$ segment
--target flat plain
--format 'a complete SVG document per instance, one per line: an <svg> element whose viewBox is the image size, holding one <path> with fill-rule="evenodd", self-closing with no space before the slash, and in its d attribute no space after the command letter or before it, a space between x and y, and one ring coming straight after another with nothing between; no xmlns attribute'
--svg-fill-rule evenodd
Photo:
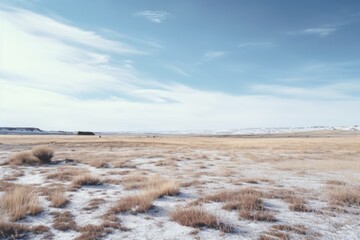
<svg viewBox="0 0 360 240"><path fill-rule="evenodd" d="M0 239L7 239L227 239L360 239L360 133L324 132L246 136L151 136L141 135L131 136L105 135L100 138L95 136L53 135L0 135ZM50 151L51 162L37 162L39 149Z"/></svg>

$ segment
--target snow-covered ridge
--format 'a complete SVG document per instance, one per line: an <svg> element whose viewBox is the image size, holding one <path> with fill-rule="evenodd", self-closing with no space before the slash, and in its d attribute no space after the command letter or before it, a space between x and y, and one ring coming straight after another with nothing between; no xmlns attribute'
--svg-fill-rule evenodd
<svg viewBox="0 0 360 240"><path fill-rule="evenodd" d="M137 134L141 135L145 134L149 135L153 134L176 135L246 135L267 134L271 134L294 133L299 132L322 131L331 131L340 130L344 131L357 132L360 134L360 125L355 125L353 126L341 126L337 127L323 126L301 127L287 127L265 128L246 128L240 129L218 130L199 130L177 131L151 131L147 132L135 131L130 131L108 132L103 132L100 134Z"/></svg>
<svg viewBox="0 0 360 240"><path fill-rule="evenodd" d="M27 135L50 134L73 134L72 132L58 131L44 131L38 128L28 127L0 127L0 134L2 134Z"/></svg>

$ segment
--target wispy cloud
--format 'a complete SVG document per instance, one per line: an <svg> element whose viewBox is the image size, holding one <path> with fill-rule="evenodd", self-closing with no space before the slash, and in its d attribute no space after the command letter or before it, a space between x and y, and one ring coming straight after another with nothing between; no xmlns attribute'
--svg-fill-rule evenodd
<svg viewBox="0 0 360 240"><path fill-rule="evenodd" d="M166 67L172 71L182 76L186 77L190 77L190 74L185 71L181 68L175 65L169 64L165 65L165 67Z"/></svg>
<svg viewBox="0 0 360 240"><path fill-rule="evenodd" d="M14 84L30 86L41 89L74 96L79 96L100 93L112 93L116 95L122 94L146 83L140 81L135 70L124 65L112 63L112 57L132 56L143 52L136 47L125 42L108 39L94 32L81 29L68 23L61 22L47 16L21 9L8 8L0 9L0 23L2 30L7 33L2 35L2 42L7 50L1 53L5 61L0 66L0 75L18 76L11 80Z"/></svg>
<svg viewBox="0 0 360 240"><path fill-rule="evenodd" d="M297 31L293 31L287 33L290 35L315 35L321 37L326 37L334 33L337 29L336 27L318 27L316 28L310 28L304 29Z"/></svg>
<svg viewBox="0 0 360 240"><path fill-rule="evenodd" d="M117 52L118 53L142 53L142 52L123 42L115 41L107 39L91 31L87 31L71 25L63 23L52 18L34 13L26 10L18 9L12 9L9 11L1 11L0 16L5 20L10 20L19 28L27 32L27 33L50 38L59 40L63 42L69 42L101 50Z"/></svg>
<svg viewBox="0 0 360 240"><path fill-rule="evenodd" d="M141 17L142 17L152 22L157 23L161 23L170 17L171 17L171 14L165 11L157 11L143 10L145 11L141 11L134 13L134 16Z"/></svg>
<svg viewBox="0 0 360 240"><path fill-rule="evenodd" d="M203 56L204 61L210 61L215 59L220 58L226 55L226 52L222 51L206 51Z"/></svg>
<svg viewBox="0 0 360 240"><path fill-rule="evenodd" d="M251 86L251 90L258 94L274 95L279 96L290 98L304 99L308 99L315 100L313 99L324 100L339 100L356 99L360 99L359 96L352 94L360 90L360 84L353 82L346 82L344 83L337 83L331 84L315 87L303 87L280 85L269 85L259 84Z"/></svg>
<svg viewBox="0 0 360 240"><path fill-rule="evenodd" d="M257 47L270 47L275 46L275 44L271 42L244 42L237 45L238 48Z"/></svg>

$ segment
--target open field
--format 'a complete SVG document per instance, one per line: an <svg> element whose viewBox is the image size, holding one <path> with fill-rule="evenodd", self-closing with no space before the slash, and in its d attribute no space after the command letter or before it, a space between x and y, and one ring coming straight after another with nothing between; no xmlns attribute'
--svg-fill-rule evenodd
<svg viewBox="0 0 360 240"><path fill-rule="evenodd" d="M237 137L161 136L157 137L139 136L104 136L100 138L92 136L9 136L3 134L0 138L0 239L26 238L33 239L251 239L360 239L360 134L318 132L314 133ZM33 148L46 145L50 149L42 147L45 151ZM46 161L52 156L51 164Z"/></svg>

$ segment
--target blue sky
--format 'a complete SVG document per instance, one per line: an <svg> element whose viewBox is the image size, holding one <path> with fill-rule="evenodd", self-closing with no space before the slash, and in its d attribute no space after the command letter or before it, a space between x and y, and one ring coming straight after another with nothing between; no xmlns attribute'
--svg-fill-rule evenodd
<svg viewBox="0 0 360 240"><path fill-rule="evenodd" d="M222 129L257 127L331 125L352 125L360 122L360 63L360 1L284 1L229 1L142 1L58 0L8 1L0 1L0 126L33 126L49 129L75 130L81 129L113 131L120 130L140 131L151 130Z"/></svg>

